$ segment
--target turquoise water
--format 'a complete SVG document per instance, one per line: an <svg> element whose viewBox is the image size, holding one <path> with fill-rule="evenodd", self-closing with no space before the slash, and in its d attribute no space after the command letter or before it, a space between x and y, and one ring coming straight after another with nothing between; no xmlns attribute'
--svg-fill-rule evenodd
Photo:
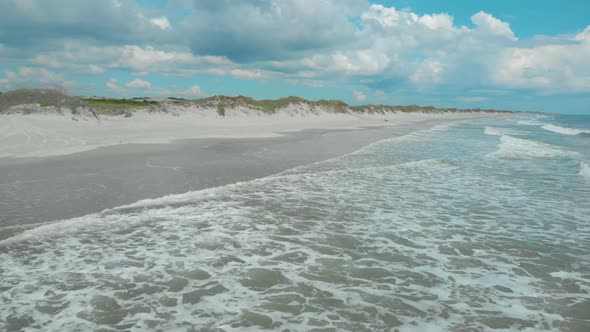
<svg viewBox="0 0 590 332"><path fill-rule="evenodd" d="M40 227L0 242L0 321L8 331L23 328L43 330L192 330L249 331L268 329L283 331L375 331L384 330L415 331L590 331L590 148L590 119L562 116L523 116L510 119L482 119L448 125L374 143L349 155L289 170L274 176L213 189L143 201L97 214Z"/></svg>

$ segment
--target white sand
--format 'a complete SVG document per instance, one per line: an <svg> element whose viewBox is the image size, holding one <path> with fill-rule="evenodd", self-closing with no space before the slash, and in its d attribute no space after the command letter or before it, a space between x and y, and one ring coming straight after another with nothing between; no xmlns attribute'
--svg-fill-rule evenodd
<svg viewBox="0 0 590 332"><path fill-rule="evenodd" d="M315 112L300 109L294 106L271 115L262 114L248 109L235 109L226 111L226 117L219 116L214 110L191 109L180 112L150 114L146 112L139 111L129 118L121 117L103 117L99 119L77 116L39 113L27 115L19 114L10 114L0 115L0 157L44 157L70 154L106 146L133 143L167 143L179 139L202 138L246 138L278 136L282 132L297 131L309 129L349 129L367 126L384 126L401 125L435 119L454 119L484 116L484 114L469 113L457 114L424 114L420 113L379 115L337 114L323 111Z"/></svg>

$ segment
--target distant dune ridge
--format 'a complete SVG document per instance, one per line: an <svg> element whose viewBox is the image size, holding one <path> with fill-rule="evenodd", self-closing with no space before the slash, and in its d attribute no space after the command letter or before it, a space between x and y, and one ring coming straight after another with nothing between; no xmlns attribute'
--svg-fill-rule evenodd
<svg viewBox="0 0 590 332"><path fill-rule="evenodd" d="M291 97L274 100L257 100L241 96L236 97L216 96L194 100L178 98L149 98L115 99L92 97L75 97L56 90L42 89L21 89L0 94L0 157L43 157L75 153L100 147L131 143L154 144L168 143L177 139L216 138L272 137L281 133L313 129L356 129L362 127L393 126L438 119L447 120L486 116L505 116L511 112L493 110L441 108L414 106L397 106L377 105L351 106L341 101L332 100L310 101L297 97Z"/></svg>
<svg viewBox="0 0 590 332"><path fill-rule="evenodd" d="M497 110L475 109L440 108L430 106L422 106L412 105L408 106L376 105L351 106L339 100L327 100L311 101L298 97L293 96L274 100L257 100L242 96L233 97L225 96L215 96L193 100L172 97L168 98L151 98L113 99L97 97L72 97L62 91L51 89L19 89L0 94L0 113L18 113L27 114L45 112L83 114L98 117L102 115L117 115L132 116L134 112L143 111L175 114L183 109L192 109L215 110L222 117L233 110L257 112L271 114L296 108L301 112L317 113L321 112L342 113L363 113L374 114L415 112L430 113L453 112L510 112Z"/></svg>

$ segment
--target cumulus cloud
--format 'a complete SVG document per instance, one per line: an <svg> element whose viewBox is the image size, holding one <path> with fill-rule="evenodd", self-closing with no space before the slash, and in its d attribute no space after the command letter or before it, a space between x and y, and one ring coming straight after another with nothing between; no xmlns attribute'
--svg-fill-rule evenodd
<svg viewBox="0 0 590 332"><path fill-rule="evenodd" d="M118 80L115 78L111 78L106 84L105 82L105 86L114 92L118 94L122 94L126 93L126 90L122 87L118 85Z"/></svg>
<svg viewBox="0 0 590 332"><path fill-rule="evenodd" d="M122 44L141 41L167 41L171 29L164 30L159 26L152 23L144 14L145 10L137 2L128 0L118 1L90 0L81 1L63 0L42 1L28 0L7 0L0 2L0 41L8 45L34 49L43 48L51 49L61 41L75 38L98 41L104 44Z"/></svg>
<svg viewBox="0 0 590 332"><path fill-rule="evenodd" d="M507 22L503 22L489 14L481 11L471 17L472 22L477 26L479 30L485 33L496 36L516 41L517 39Z"/></svg>
<svg viewBox="0 0 590 332"><path fill-rule="evenodd" d="M8 70L4 72L5 76L0 78L0 86L9 89L24 87L70 87L75 86L76 82L72 80L66 80L63 75L44 68L23 67L15 71Z"/></svg>
<svg viewBox="0 0 590 332"><path fill-rule="evenodd" d="M102 74L106 72L106 70L102 67L92 64L90 65L89 66L89 72L93 74Z"/></svg>
<svg viewBox="0 0 590 332"><path fill-rule="evenodd" d="M410 10L370 3L366 0L215 0L173 0L164 8L149 8L134 0L41 1L37 0L0 0L0 60L20 61L0 81L5 86L11 82L43 84L49 81L65 83L67 77L82 75L107 75L114 70L127 72L137 78L148 74L190 77L197 75L225 75L239 79L281 78L289 82L315 87L338 84L353 89L389 92L396 88L422 92L443 88L463 91L451 98L456 100L475 87L488 91L515 89L525 89L544 94L590 92L590 27L573 36L542 36L527 40L518 37L509 23L483 11L474 13L466 26L457 25L452 16L444 13L417 14ZM151 88L138 78L126 84L111 80L104 85L111 91L123 94L134 88ZM180 19L170 8L181 8L187 15Z"/></svg>
<svg viewBox="0 0 590 332"><path fill-rule="evenodd" d="M152 87L152 85L150 82L137 78L129 82L125 85L127 88L140 89L147 89Z"/></svg>
<svg viewBox="0 0 590 332"><path fill-rule="evenodd" d="M353 39L357 27L347 18L354 15L366 4L366 0L286 0L282 1L264 0L245 0L241 1L221 0L212 1L206 0L193 0L193 14L182 24L186 35L192 36L191 45L193 51L198 54L215 55L222 55L236 61L249 61L287 58L303 53L337 46Z"/></svg>
<svg viewBox="0 0 590 332"><path fill-rule="evenodd" d="M151 23L156 26L163 30L171 29L171 25L167 17L163 16L162 17L154 18L150 20Z"/></svg>
<svg viewBox="0 0 590 332"><path fill-rule="evenodd" d="M264 78L268 77L262 71L258 70L257 70L236 69L231 70L231 75L236 78L243 79L258 79Z"/></svg>
<svg viewBox="0 0 590 332"><path fill-rule="evenodd" d="M571 44L546 45L527 48L510 48L503 50L495 65L496 69L492 73L491 77L495 84L502 87L536 89L544 93L577 92L590 92L590 43L590 26L581 33L573 37Z"/></svg>
<svg viewBox="0 0 590 332"><path fill-rule="evenodd" d="M356 101L363 102L367 100L367 98L366 94L360 91L354 91L353 93Z"/></svg>
<svg viewBox="0 0 590 332"><path fill-rule="evenodd" d="M33 61L37 64L54 68L60 68L74 70L86 69L90 66L98 66L102 68L128 70L134 73L143 73L150 71L164 73L181 71L207 67L230 64L229 60L222 57L196 56L187 50L162 49L149 46L130 45L116 46L103 46L89 45L82 43L71 42L65 44L61 50L55 50L37 55Z"/></svg>
<svg viewBox="0 0 590 332"><path fill-rule="evenodd" d="M198 97L202 97L205 96L205 93L204 93L199 85L193 85L193 86L186 90L181 91L180 94L183 95Z"/></svg>

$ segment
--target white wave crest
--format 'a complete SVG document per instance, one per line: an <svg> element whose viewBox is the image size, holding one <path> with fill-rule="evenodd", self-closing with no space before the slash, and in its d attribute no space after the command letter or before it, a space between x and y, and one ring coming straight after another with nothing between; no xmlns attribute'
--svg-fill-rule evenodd
<svg viewBox="0 0 590 332"><path fill-rule="evenodd" d="M589 181L590 183L590 164L583 162L581 162L580 166L580 170L579 175L580 175L585 178L585 180Z"/></svg>
<svg viewBox="0 0 590 332"><path fill-rule="evenodd" d="M541 127L544 129L553 132L565 135L575 135L586 134L590 134L590 131L586 130L576 129L564 127L559 126L551 124L548 124Z"/></svg>
<svg viewBox="0 0 590 332"><path fill-rule="evenodd" d="M527 132L515 130L510 130L512 129L493 127L487 126L484 131L486 135L494 136L515 135L527 135Z"/></svg>
<svg viewBox="0 0 590 332"><path fill-rule="evenodd" d="M537 121L531 120L522 120L517 122L518 125L527 126L541 126L545 124Z"/></svg>
<svg viewBox="0 0 590 332"><path fill-rule="evenodd" d="M494 157L513 159L523 159L546 158L558 158L575 157L579 155L577 152L566 150L559 147L540 142L518 138L506 135L500 136L501 142L498 150L488 155Z"/></svg>

